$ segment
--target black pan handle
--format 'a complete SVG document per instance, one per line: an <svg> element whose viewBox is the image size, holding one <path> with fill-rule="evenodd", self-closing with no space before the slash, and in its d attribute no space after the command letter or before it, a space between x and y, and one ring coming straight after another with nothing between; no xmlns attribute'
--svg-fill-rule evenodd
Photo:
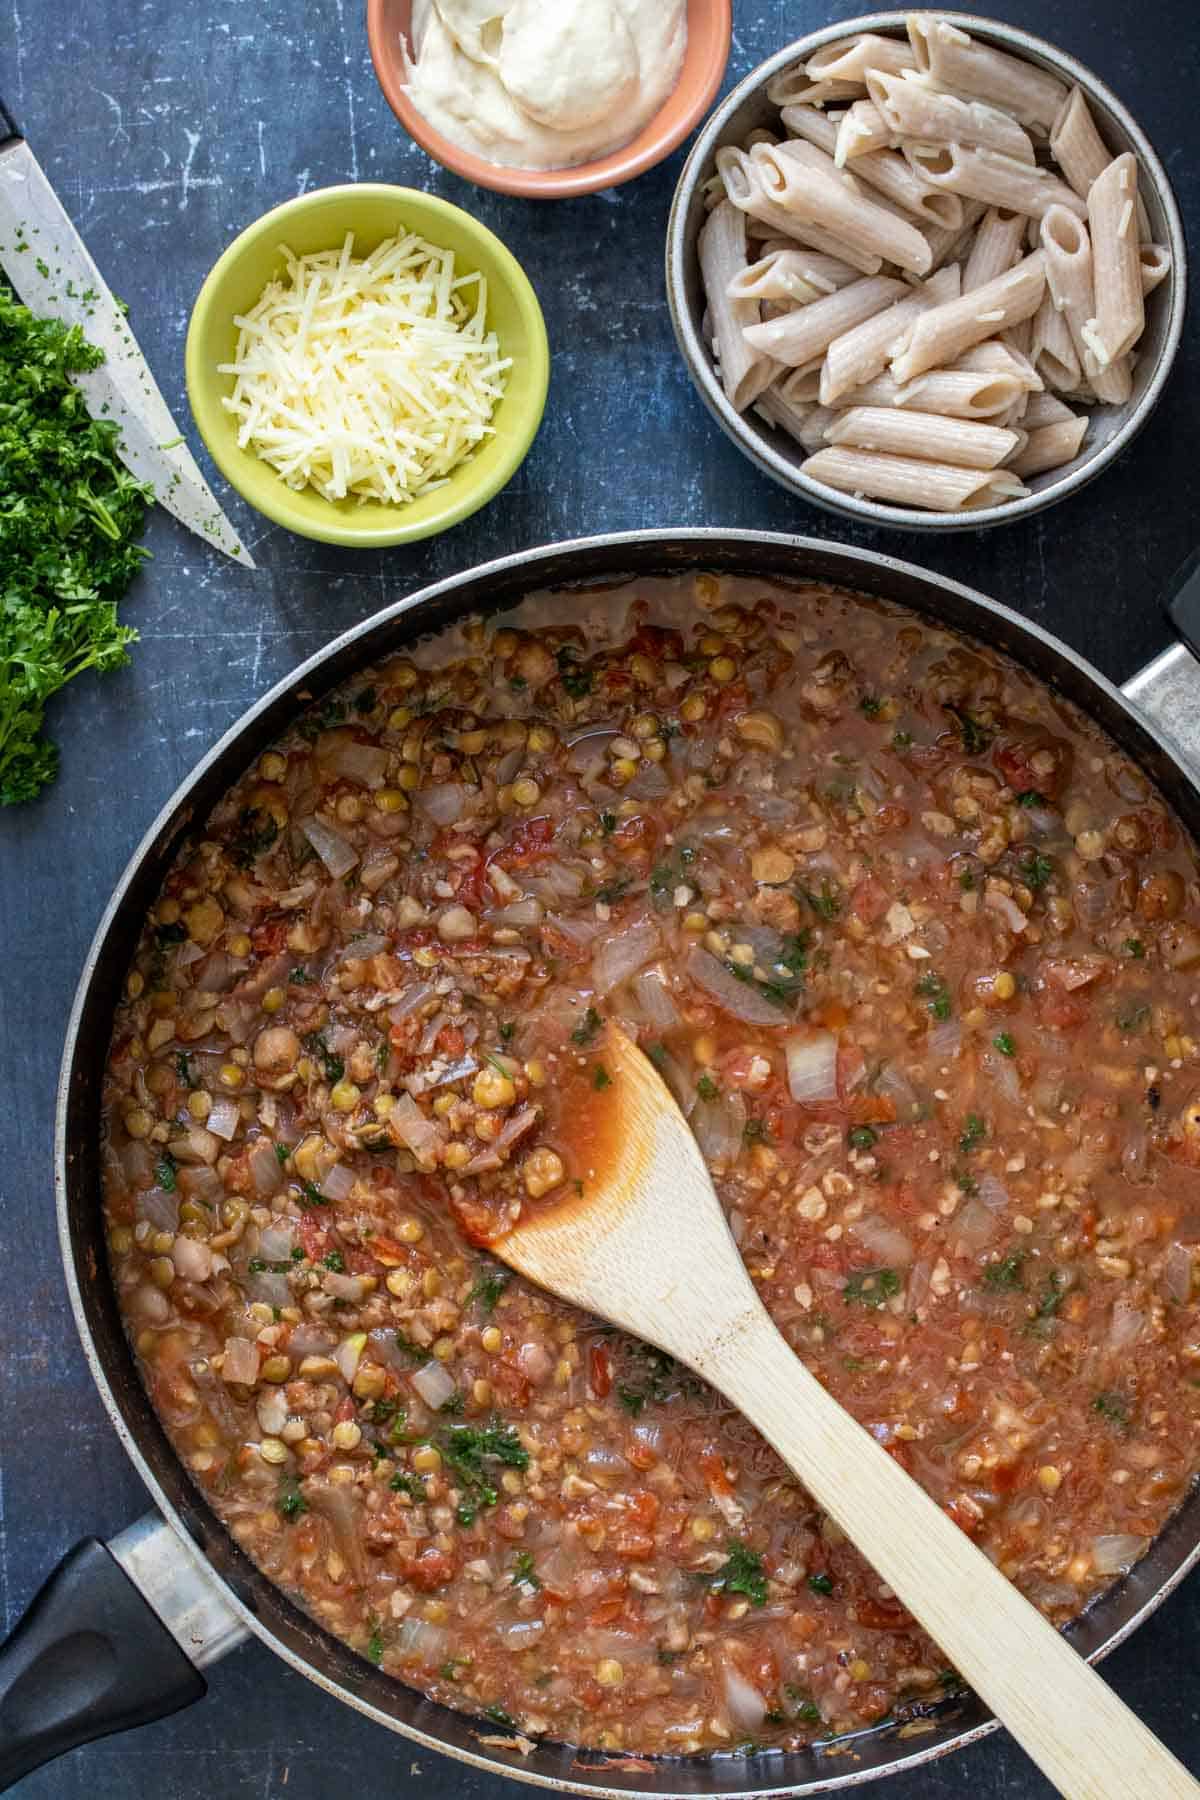
<svg viewBox="0 0 1200 1800"><path fill-rule="evenodd" d="M0 1650L0 1790L5 1790L37 1767L83 1743L169 1715L204 1696L207 1684L136 1586L101 1542L91 1537L73 1547L48 1579Z"/></svg>
<svg viewBox="0 0 1200 1800"><path fill-rule="evenodd" d="M1174 627L1196 656L1200 659L1200 548L1188 557L1169 583L1165 602L1168 616Z"/></svg>
<svg viewBox="0 0 1200 1800"><path fill-rule="evenodd" d="M23 138L23 134L1 96L0 96L0 145L10 140Z"/></svg>

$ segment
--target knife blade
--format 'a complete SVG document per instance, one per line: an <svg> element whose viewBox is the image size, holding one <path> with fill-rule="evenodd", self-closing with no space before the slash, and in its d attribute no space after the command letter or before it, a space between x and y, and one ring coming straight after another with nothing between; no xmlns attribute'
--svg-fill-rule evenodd
<svg viewBox="0 0 1200 1800"><path fill-rule="evenodd" d="M93 418L114 420L120 428L119 455L134 476L151 487L158 503L213 547L249 569L257 567L215 499L176 424L125 317L25 140L14 132L0 144L0 264L22 302L40 316L52 316L81 328L88 340L104 351L106 360L94 370L75 375ZM12 123L0 103L0 135Z"/></svg>

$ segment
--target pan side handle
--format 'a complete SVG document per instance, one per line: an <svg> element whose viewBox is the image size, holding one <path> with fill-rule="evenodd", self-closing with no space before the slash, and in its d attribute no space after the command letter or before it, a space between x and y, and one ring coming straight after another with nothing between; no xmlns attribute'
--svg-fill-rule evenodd
<svg viewBox="0 0 1200 1800"><path fill-rule="evenodd" d="M225 1604L215 1580L204 1577L189 1550L161 1518L150 1514L106 1545L86 1538L69 1551L35 1597L0 1650L0 1792L9 1788L32 1770L83 1743L169 1715L205 1696L207 1684L199 1669L238 1644L247 1633L237 1614Z"/></svg>
<svg viewBox="0 0 1200 1800"><path fill-rule="evenodd" d="M1169 619L1184 641L1172 645L1122 685L1122 693L1168 738L1200 780L1200 640L1200 552L1194 552L1170 581L1164 603Z"/></svg>

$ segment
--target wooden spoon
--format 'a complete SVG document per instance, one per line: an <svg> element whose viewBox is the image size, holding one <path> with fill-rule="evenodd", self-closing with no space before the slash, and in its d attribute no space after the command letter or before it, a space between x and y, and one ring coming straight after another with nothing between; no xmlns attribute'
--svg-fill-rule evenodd
<svg viewBox="0 0 1200 1800"><path fill-rule="evenodd" d="M533 1212L491 1248L513 1269L550 1292L627 1330L682 1361L730 1399L773 1447L1068 1800L1161 1800L1200 1795L1200 1785L1038 1611L807 1370L772 1324L743 1266L703 1160L686 1121L648 1059L619 1027L607 1026L604 1064L613 1081L602 1102L606 1165L581 1195Z"/></svg>

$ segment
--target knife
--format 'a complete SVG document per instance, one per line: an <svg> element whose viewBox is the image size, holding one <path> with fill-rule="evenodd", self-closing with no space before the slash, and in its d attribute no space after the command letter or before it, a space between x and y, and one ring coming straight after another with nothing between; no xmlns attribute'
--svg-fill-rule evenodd
<svg viewBox="0 0 1200 1800"><path fill-rule="evenodd" d="M173 418L125 317L10 114L0 99L0 265L22 302L39 316L53 316L69 326L78 325L90 342L104 351L106 360L95 369L74 375L93 418L114 420L121 430L117 450L130 473L153 489L156 501L209 544L251 570L256 566L218 505Z"/></svg>

